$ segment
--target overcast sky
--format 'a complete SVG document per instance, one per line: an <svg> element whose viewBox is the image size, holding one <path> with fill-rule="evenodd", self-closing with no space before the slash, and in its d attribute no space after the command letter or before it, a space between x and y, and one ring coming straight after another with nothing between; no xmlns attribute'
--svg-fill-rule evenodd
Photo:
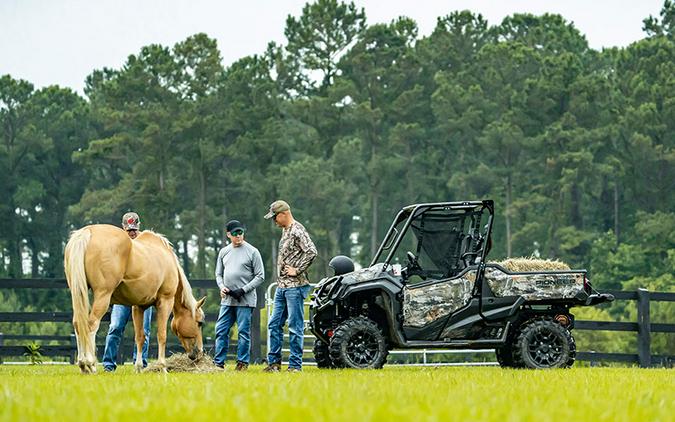
<svg viewBox="0 0 675 422"><path fill-rule="evenodd" d="M283 31L288 14L299 16L306 0L248 0L242 1L184 0L0 0L0 75L9 74L13 77L28 80L38 88L52 84L70 87L82 93L85 78L94 70L105 67L120 68L128 55L137 53L142 46L154 43L171 46L193 34L203 32L217 40L226 66L244 56L263 52L269 41L284 42ZM490 24L498 24L505 16L519 12L538 14L548 12L561 14L584 34L592 48L625 46L644 37L641 21L649 15L658 16L664 0L410 0L356 0L355 5L365 8L368 23L389 22L399 16L408 16L418 23L421 35L428 35L434 28L437 17L446 15L453 11L466 9L483 14Z"/></svg>

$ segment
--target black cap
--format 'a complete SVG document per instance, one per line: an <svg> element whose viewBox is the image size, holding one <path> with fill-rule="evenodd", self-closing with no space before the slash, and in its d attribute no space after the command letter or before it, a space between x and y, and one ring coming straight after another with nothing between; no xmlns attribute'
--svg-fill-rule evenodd
<svg viewBox="0 0 675 422"><path fill-rule="evenodd" d="M236 230L239 229L245 231L245 227L240 221L236 220L230 220L226 225L226 231L231 233L231 232Z"/></svg>

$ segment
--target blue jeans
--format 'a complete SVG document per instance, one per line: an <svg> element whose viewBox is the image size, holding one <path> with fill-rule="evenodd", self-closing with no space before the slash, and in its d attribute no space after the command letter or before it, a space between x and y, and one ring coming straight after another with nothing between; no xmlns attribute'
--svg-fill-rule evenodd
<svg viewBox="0 0 675 422"><path fill-rule="evenodd" d="M277 288L275 295L273 312L270 320L268 324L270 348L267 360L268 364L281 363L281 352L283 341L283 327L287 319L289 324L289 336L290 348L289 367L300 369L302 366L302 359L304 335L304 301L312 286L306 285L301 287L281 288Z"/></svg>
<svg viewBox="0 0 675 422"><path fill-rule="evenodd" d="M219 366L223 366L225 362L229 346L230 330L235 321L238 328L237 356L237 361L248 364L250 359L250 330L253 307L221 305L215 329L215 350L214 363Z"/></svg>
<svg viewBox="0 0 675 422"><path fill-rule="evenodd" d="M103 362L104 368L108 370L116 370L116 360L120 343L124 333L125 328L131 316L132 310L131 306L117 305L117 304L112 307L110 324L106 340ZM142 353L143 367L147 366L147 359L150 333L150 329L152 314L152 308L149 308L144 311L143 326L145 337ZM133 359L135 362L136 350L134 345Z"/></svg>

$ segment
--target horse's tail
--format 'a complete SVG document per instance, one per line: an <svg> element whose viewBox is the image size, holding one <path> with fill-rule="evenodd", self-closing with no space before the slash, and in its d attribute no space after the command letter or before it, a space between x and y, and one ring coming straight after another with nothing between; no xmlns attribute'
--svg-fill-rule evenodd
<svg viewBox="0 0 675 422"><path fill-rule="evenodd" d="M64 258L64 266L65 272L71 292L71 296L73 309L73 321L78 331L78 337L82 345L84 350L91 350L93 347L89 333L88 320L90 309L87 280L85 270L85 253L88 244L91 238L91 232L87 227L76 231L72 232L65 249Z"/></svg>

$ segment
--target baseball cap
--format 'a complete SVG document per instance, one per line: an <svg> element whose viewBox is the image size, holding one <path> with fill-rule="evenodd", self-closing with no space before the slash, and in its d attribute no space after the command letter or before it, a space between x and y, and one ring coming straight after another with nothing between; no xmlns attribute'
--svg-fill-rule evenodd
<svg viewBox="0 0 675 422"><path fill-rule="evenodd" d="M245 227L240 221L236 220L230 220L226 225L226 231L230 233L236 230L239 230L246 231Z"/></svg>
<svg viewBox="0 0 675 422"><path fill-rule="evenodd" d="M133 212L129 212L124 214L122 218L122 226L125 231L134 230L139 230L140 224L140 219L137 213Z"/></svg>
<svg viewBox="0 0 675 422"><path fill-rule="evenodd" d="M265 219L269 219L279 213L290 210L290 207L286 201L281 200L277 200L270 204L269 211L264 217Z"/></svg>

